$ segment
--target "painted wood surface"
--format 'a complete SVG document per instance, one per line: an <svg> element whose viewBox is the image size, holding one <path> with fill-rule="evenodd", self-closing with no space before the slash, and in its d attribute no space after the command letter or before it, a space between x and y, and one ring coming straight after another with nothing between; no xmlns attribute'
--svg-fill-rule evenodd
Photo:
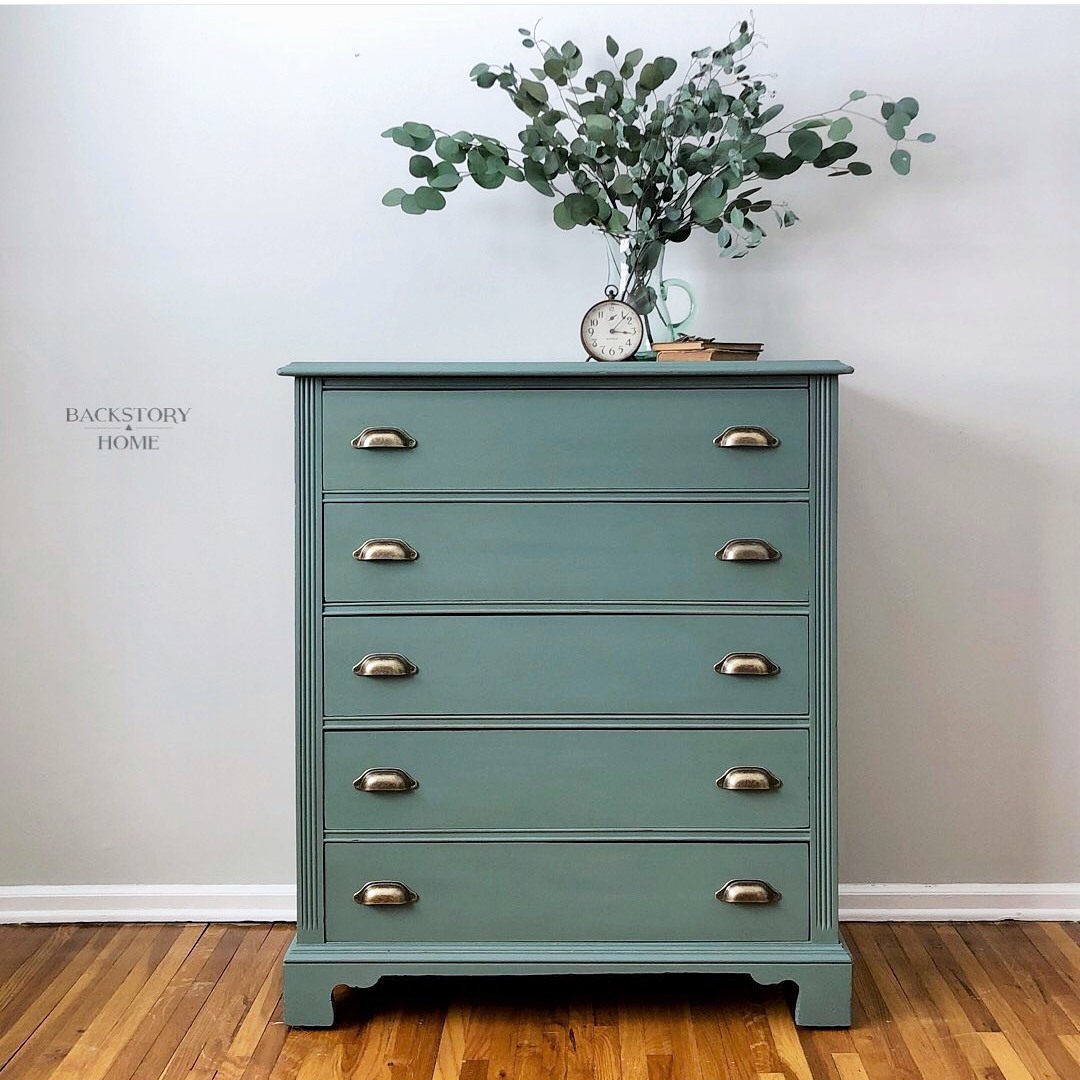
<svg viewBox="0 0 1080 1080"><path fill-rule="evenodd" d="M322 802L322 746L320 726L322 720L321 651L322 622L319 615L322 574L321 452L321 387L316 379L297 379L294 392L295 424L296 535L295 540L295 724L297 902L297 940L305 942L322 940L322 825L315 810Z"/></svg>
<svg viewBox="0 0 1080 1080"><path fill-rule="evenodd" d="M333 985L372 986L385 976L458 973L745 972L763 983L796 983L796 1022L840 1026L850 1020L850 962L837 928L835 768L835 498L836 364L680 371L636 364L613 376L575 367L383 366L303 372L298 381L298 766L300 927L285 959L286 1022L328 1026ZM790 789L753 820L695 827L693 786L664 803L687 824L663 824L664 787L646 766L689 761L694 736L745 736L747 751L764 751L769 734L807 740L806 794ZM426 737L456 738L431 747L425 773L443 784L442 809L414 799L411 818L366 831L348 817L351 762L338 747L371 735ZM613 776L586 802L587 781L573 787L595 814L573 822L574 800L535 784L505 740L513 735L615 737L623 749L605 753L605 762L627 764L657 824L618 825L636 806ZM757 908L756 930L709 937L698 902L705 877L741 851L789 882L777 907ZM396 921L357 907L352 898L372 860L392 863L450 900L442 909L418 903ZM769 530L796 559L734 568L716 563L712 536L737 508L739 534ZM472 799L458 783L471 756L517 772L519 798ZM351 555L364 540L408 531L421 557L395 566L360 565ZM409 677L360 678L353 669L363 657L380 652L408 656ZM715 436L733 426L764 427L779 441L766 449L720 449ZM780 668L763 677L718 674L713 667L730 653L761 654ZM410 449L366 451L350 445L362 429L398 427ZM794 794L809 813L794 827L763 812ZM516 892L507 906L485 902L499 863ZM646 759L633 754L634 730L667 741ZM662 916L659 881L672 882L678 902ZM708 552L698 561L668 557L671 543ZM541 856L554 851L568 875L554 875ZM605 914L607 931L593 920L590 895ZM565 534L594 540L583 556ZM388 935L363 941L360 924ZM797 898L799 933L790 927ZM355 588L357 580L393 584Z"/></svg>
<svg viewBox="0 0 1080 1080"><path fill-rule="evenodd" d="M418 978L383 982L376 991L338 991L334 1030L293 1029L283 1023L281 956L293 932L293 925L0 926L0 1080L157 1080L192 1076L207 1080L537 1080L542 1077L593 1077L597 1080L1020 1080L1073 1080L1080 1075L1080 924L848 924L843 931L856 962L852 1028L846 1031L795 1028L786 987L762 987L741 975L593 976L539 978Z"/></svg>
<svg viewBox="0 0 1080 1080"><path fill-rule="evenodd" d="M808 865L806 844L583 842L508 842L489 839L482 842L437 843L397 841L389 843L335 841L325 844L327 940L334 942L471 942L800 941L808 938ZM354 895L365 883L383 880L402 882L420 898L402 907L367 907L354 901ZM773 902L735 904L718 901L716 892L736 878L766 881L781 896Z"/></svg>
<svg viewBox="0 0 1080 1080"><path fill-rule="evenodd" d="M449 715L496 714L500 715L663 714L801 716L808 711L808 619L797 615L449 615L403 616L381 615L324 618L324 705L326 716ZM359 677L352 670L364 656L393 652L407 657L419 670L410 677ZM780 667L775 675L718 675L713 667L730 653L760 653Z"/></svg>
<svg viewBox="0 0 1080 1080"><path fill-rule="evenodd" d="M440 361L398 362L370 361L329 363L315 362L296 362L278 369L278 374L293 377L343 378L372 377L381 379L402 378L432 380L502 377L534 381L545 376L554 376L591 381L605 380L617 382L628 379L635 381L647 378L670 382L688 379L709 383L721 383L749 377L772 379L779 377L850 374L854 368L837 360L791 360L777 359L748 362L702 362L664 363L635 361L611 363L579 361L509 362L483 362L469 363Z"/></svg>
<svg viewBox="0 0 1080 1080"><path fill-rule="evenodd" d="M720 731L623 730L615 731L546 730L534 731L332 731L325 734L325 828L332 831L529 830L724 830L805 829L809 823L808 733L804 730L740 730ZM419 785L413 790L389 793L358 791L353 782L370 769L402 768ZM716 781L737 765L766 769L781 786L774 790L723 790Z"/></svg>
<svg viewBox="0 0 1080 1080"><path fill-rule="evenodd" d="M324 509L324 599L328 602L449 605L524 602L558 603L651 602L808 602L810 583L809 508L807 502L556 502L514 501L453 503L365 501L327 504ZM418 555L411 561L361 561L353 555L373 537L404 540ZM779 555L773 559L728 562L716 556L732 539L764 540Z"/></svg>
<svg viewBox="0 0 1080 1080"><path fill-rule="evenodd" d="M644 389L570 390L526 389L463 391L423 390L327 391L323 397L323 479L326 489L389 492L523 490L643 490L806 489L808 482L807 392L800 389ZM732 426L761 426L781 441L771 448L718 448L712 441ZM370 428L397 428L417 442L411 449L356 449L351 441Z"/></svg>

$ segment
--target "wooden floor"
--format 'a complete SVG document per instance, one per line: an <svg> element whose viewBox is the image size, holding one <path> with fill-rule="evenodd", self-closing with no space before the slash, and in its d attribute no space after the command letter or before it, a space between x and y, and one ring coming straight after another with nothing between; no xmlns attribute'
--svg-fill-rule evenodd
<svg viewBox="0 0 1080 1080"><path fill-rule="evenodd" d="M1080 927L1076 924L847 924L844 933L855 958L854 1027L838 1031L794 1029L784 994L741 977L703 976L385 980L374 992L342 992L335 1029L324 1031L289 1030L281 1022L280 961L293 930L289 925L145 925L0 927L0 1080L116 1080L197 1077L203 1080L358 1078L493 1080L567 1078L662 1080L733 1078L740 1080L952 1080L1080 1080Z"/></svg>

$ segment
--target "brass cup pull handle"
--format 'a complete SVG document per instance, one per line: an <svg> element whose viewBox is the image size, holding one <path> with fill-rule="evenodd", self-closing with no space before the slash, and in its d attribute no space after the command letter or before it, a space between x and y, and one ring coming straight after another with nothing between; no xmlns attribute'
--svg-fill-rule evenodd
<svg viewBox="0 0 1080 1080"><path fill-rule="evenodd" d="M419 896L404 884L397 881L370 881L354 894L354 902L366 906L404 906L418 902Z"/></svg>
<svg viewBox="0 0 1080 1080"><path fill-rule="evenodd" d="M411 449L417 446L417 440L402 429L394 427L377 428L372 427L365 429L350 442L353 448L364 450L380 450Z"/></svg>
<svg viewBox="0 0 1080 1080"><path fill-rule="evenodd" d="M719 561L775 561L781 559L781 552L766 541L761 539L753 538L736 538L730 540L719 550L714 555Z"/></svg>
<svg viewBox="0 0 1080 1080"><path fill-rule="evenodd" d="M717 786L723 790L734 791L759 791L778 790L782 785L782 781L767 769L761 767L745 766L739 766L730 768L716 780Z"/></svg>
<svg viewBox="0 0 1080 1080"><path fill-rule="evenodd" d="M417 789L419 785L415 779L403 770L395 768L373 768L367 770L354 781L354 788L359 791L370 793L402 793Z"/></svg>
<svg viewBox="0 0 1080 1080"><path fill-rule="evenodd" d="M718 674L733 676L773 676L780 672L780 667L763 654L755 652L733 652L728 654L713 667Z"/></svg>
<svg viewBox="0 0 1080 1080"><path fill-rule="evenodd" d="M395 538L373 538L364 542L352 555L356 560L364 562L391 561L415 561L418 557L418 552L405 541Z"/></svg>
<svg viewBox="0 0 1080 1080"><path fill-rule="evenodd" d="M419 668L406 657L397 653L373 653L365 656L354 666L353 671L357 676L366 677L408 677L416 674Z"/></svg>
<svg viewBox="0 0 1080 1080"><path fill-rule="evenodd" d="M782 894L765 881L753 879L731 880L716 892L716 898L722 902L733 904L767 904L777 902L782 898Z"/></svg>
<svg viewBox="0 0 1080 1080"><path fill-rule="evenodd" d="M739 425L729 427L715 437L713 441L715 446L721 448L743 448L770 449L780 445L780 440L766 428L758 425Z"/></svg>

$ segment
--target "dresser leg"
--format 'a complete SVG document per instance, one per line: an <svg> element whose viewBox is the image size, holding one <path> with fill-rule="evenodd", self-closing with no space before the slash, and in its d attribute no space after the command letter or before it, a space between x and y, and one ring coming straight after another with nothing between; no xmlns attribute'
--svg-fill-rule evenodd
<svg viewBox="0 0 1080 1080"><path fill-rule="evenodd" d="M335 983L328 979L324 965L286 962L284 966L283 993L285 1024L296 1027L332 1027L334 1020L334 1012L332 998Z"/></svg>
<svg viewBox="0 0 1080 1080"><path fill-rule="evenodd" d="M851 1025L851 1005L852 983L851 967L849 963L808 965L801 969L796 980L798 989L794 1014L795 1024L805 1027L846 1027Z"/></svg>
<svg viewBox="0 0 1080 1080"><path fill-rule="evenodd" d="M332 1027L334 1022L333 991L339 985L366 989L377 982L381 974L378 969L362 963L339 962L333 963L290 960L288 953L285 958L283 981L284 1020L287 1025L297 1027Z"/></svg>

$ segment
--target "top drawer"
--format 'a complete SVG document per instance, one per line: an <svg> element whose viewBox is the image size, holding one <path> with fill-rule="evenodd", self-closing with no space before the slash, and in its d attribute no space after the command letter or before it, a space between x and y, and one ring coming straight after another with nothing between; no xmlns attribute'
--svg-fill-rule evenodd
<svg viewBox="0 0 1080 1080"><path fill-rule="evenodd" d="M805 489L808 485L808 392L795 389L617 390L328 390L323 397L323 476L327 491L413 492L527 490L635 490L676 491Z"/></svg>

